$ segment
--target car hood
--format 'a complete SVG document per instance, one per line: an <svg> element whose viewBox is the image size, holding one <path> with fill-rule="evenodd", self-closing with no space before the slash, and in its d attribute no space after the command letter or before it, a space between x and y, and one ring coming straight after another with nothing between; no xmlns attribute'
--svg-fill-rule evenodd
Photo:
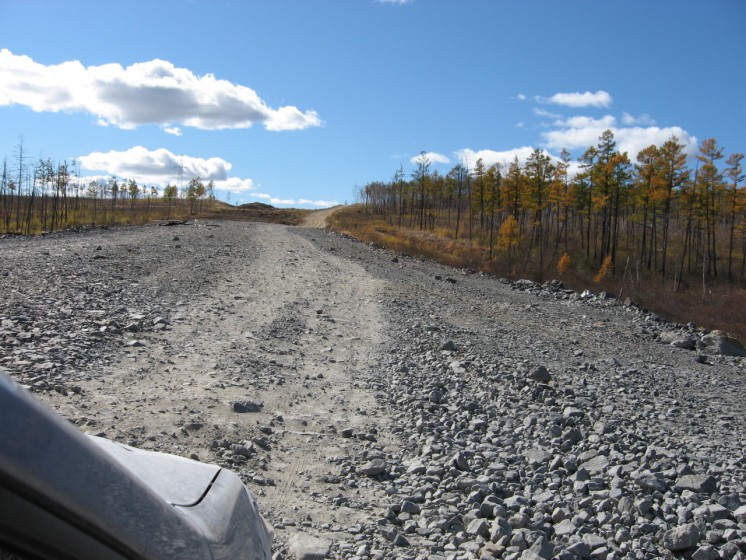
<svg viewBox="0 0 746 560"><path fill-rule="evenodd" d="M99 447L130 471L152 490L171 505L189 507L198 504L208 491L221 469L218 465L206 464L176 456L138 449L102 438L94 436L89 436Z"/></svg>

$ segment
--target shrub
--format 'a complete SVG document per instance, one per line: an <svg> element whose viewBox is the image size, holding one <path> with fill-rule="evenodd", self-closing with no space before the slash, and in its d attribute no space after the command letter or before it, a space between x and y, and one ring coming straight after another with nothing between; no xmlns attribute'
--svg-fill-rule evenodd
<svg viewBox="0 0 746 560"><path fill-rule="evenodd" d="M557 264L556 268L558 275L562 276L569 270L572 264L571 258L568 253L564 253L560 258Z"/></svg>
<svg viewBox="0 0 746 560"><path fill-rule="evenodd" d="M611 255L607 255L604 259L598 272L594 278L595 283L600 283L608 274L611 269L612 261Z"/></svg>

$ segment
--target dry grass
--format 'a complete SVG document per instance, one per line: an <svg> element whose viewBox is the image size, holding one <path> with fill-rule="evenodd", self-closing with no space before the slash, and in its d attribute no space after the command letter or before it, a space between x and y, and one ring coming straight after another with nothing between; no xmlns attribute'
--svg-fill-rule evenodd
<svg viewBox="0 0 746 560"><path fill-rule="evenodd" d="M144 198L134 201L118 201L113 208L110 199L100 199L95 204L89 199L81 199L77 207L71 202L66 221L56 225L55 229L69 229L86 225L103 226L118 226L141 225L149 222L168 219L213 219L268 222L289 225L300 225L311 211L298 209L282 209L259 203L233 206L217 200L205 200L199 201L193 213L189 200L176 200L170 204L159 198L150 199ZM38 215L40 210L34 208L31 219L22 223L20 228L15 227L15 218L11 219L9 229L0 233L38 235L51 228L51 219L45 224ZM0 213L0 228L5 222Z"/></svg>
<svg viewBox="0 0 746 560"><path fill-rule="evenodd" d="M612 275L609 262L600 271L589 262L565 263L561 267L561 278L567 287L579 292L588 289L595 292L604 290L623 298L629 297L637 303L669 320L680 323L692 322L703 328L724 330L742 341L746 341L746 289L741 285L733 285L726 282L710 285L704 294L702 289L693 286L674 292L672 279L665 282L655 278L625 276L622 270ZM498 276L523 277L542 282L548 280L546 271L529 262L520 261L511 263L512 270L507 270L507 259L504 251L494 252L491 260L484 240L454 239L448 230L421 231L400 229L380 218L364 214L362 206L356 205L343 208L333 214L328 222L330 228L367 242L372 242L397 252L424 257L455 267L481 270Z"/></svg>

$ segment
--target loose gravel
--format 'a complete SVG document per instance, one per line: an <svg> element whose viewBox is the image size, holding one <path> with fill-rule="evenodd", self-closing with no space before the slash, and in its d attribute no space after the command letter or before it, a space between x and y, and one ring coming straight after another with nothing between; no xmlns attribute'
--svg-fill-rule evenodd
<svg viewBox="0 0 746 560"><path fill-rule="evenodd" d="M746 558L746 440L745 351L737 341L687 325L675 325L609 294L574 293L557 282L508 281L400 255L324 230L249 223L190 222L185 225L102 230L0 240L0 366L82 430L139 447L221 464L237 472L259 499L260 507L274 526L276 558L451 558L558 559Z"/></svg>

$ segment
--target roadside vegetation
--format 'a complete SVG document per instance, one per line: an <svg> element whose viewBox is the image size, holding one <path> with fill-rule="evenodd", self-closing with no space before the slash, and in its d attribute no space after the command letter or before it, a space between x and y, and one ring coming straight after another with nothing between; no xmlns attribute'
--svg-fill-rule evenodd
<svg viewBox="0 0 746 560"><path fill-rule="evenodd" d="M612 131L607 131L578 160L580 172L570 176L571 158L566 150L556 162L537 148L522 166L516 159L506 168L477 161L472 170L460 163L444 176L433 170L424 151L409 179L400 167L391 180L370 182L357 192L358 205L340 210L329 219L332 228L400 252L427 257L454 266L478 270L510 278L528 278L541 282L556 278L575 290L605 291L629 299L674 321L724 330L746 341L746 201L741 153L727 156L714 138L702 142L693 168L689 167L683 145L674 136L660 146L650 145L632 163L627 154L618 152Z"/></svg>
<svg viewBox="0 0 746 560"><path fill-rule="evenodd" d="M193 178L181 186L169 184L161 188L151 185L140 185L135 180L112 177L105 181L87 181L77 175L75 162L54 163L46 158L30 163L23 154L22 144L12 166L4 159L0 176L0 234L13 235L34 235L91 226L109 226L139 225L158 220L178 220L202 218L265 221L296 225L300 223L308 210L280 209L261 203L253 203L235 206L216 200L213 181L203 182L200 177Z"/></svg>

